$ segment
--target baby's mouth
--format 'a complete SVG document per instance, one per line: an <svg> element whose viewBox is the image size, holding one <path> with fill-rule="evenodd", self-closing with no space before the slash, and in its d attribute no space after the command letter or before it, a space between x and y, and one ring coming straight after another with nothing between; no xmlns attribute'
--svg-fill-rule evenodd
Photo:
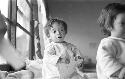
<svg viewBox="0 0 125 79"><path fill-rule="evenodd" d="M58 38L62 38L60 35Z"/></svg>

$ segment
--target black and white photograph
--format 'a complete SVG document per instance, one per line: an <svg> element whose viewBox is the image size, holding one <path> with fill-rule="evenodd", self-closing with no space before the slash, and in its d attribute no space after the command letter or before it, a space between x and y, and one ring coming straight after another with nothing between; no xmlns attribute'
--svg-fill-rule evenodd
<svg viewBox="0 0 125 79"><path fill-rule="evenodd" d="M0 79L125 79L125 0L0 0Z"/></svg>

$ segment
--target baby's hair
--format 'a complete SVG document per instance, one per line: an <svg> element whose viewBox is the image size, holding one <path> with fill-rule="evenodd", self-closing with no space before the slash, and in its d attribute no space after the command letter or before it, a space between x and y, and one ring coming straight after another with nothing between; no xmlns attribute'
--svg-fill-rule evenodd
<svg viewBox="0 0 125 79"><path fill-rule="evenodd" d="M119 13L125 13L125 4L117 3L112 3L108 4L103 10L102 8L102 11L98 19L98 21L100 25L101 29L102 27L102 33L103 31L104 35L106 35L110 36L111 35L111 31L113 28L113 23L116 17Z"/></svg>
<svg viewBox="0 0 125 79"><path fill-rule="evenodd" d="M49 30L52 29L50 28L54 26L51 26L55 23L59 23L58 24L63 26L66 34L67 34L67 26L66 22L61 19L55 18L50 18L47 23L45 27L44 26L44 31L47 37L49 37Z"/></svg>

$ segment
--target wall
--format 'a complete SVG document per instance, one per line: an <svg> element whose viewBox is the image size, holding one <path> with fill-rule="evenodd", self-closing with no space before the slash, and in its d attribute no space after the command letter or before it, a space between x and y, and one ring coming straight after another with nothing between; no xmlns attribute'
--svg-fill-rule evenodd
<svg viewBox="0 0 125 79"><path fill-rule="evenodd" d="M82 1L76 2L78 1L56 1L48 0L48 4L50 15L53 17L57 17L61 18L67 22L68 26L68 34L66 38L66 42L67 41L74 44L79 48L82 53L82 55L87 56L92 59L92 60L95 64L96 60L96 53L98 46L98 45L100 41L104 36L101 32L99 26L97 22L98 17L102 8L106 5L111 2L114 2L112 1ZM118 0L120 1L118 2L124 2L122 1Z"/></svg>

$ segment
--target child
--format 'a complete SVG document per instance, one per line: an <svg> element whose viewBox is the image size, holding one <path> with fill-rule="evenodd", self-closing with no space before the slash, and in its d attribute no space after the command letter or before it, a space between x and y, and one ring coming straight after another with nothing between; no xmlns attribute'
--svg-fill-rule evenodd
<svg viewBox="0 0 125 79"><path fill-rule="evenodd" d="M9 41L4 38L5 32L6 34L7 27L4 21L4 19L0 11L0 79L11 79L9 78L13 79L11 78L16 79L32 79L33 75L33 74L32 72L27 70L23 70L19 71L21 69L25 66L25 62L24 58L20 56L19 52L9 43ZM15 68L13 70L13 74L11 70L12 69L11 67Z"/></svg>
<svg viewBox="0 0 125 79"><path fill-rule="evenodd" d="M65 37L67 33L67 25L63 20L55 19L50 19L48 22L47 26L44 27L44 30L46 35L50 41L50 45L49 43L45 48L43 60L43 62L42 75L43 79L74 79L72 78L76 79L80 79L77 77L80 77L76 71L77 67L79 66L82 61L81 57L80 52L74 45L69 43L65 41L64 40Z"/></svg>
<svg viewBox="0 0 125 79"><path fill-rule="evenodd" d="M105 35L107 35L109 36L101 40L99 47L98 47L96 59L97 59L97 64L96 66L98 79L125 79L125 6L124 4L116 3L111 3L109 4L103 9L99 18L99 23L101 28Z"/></svg>

